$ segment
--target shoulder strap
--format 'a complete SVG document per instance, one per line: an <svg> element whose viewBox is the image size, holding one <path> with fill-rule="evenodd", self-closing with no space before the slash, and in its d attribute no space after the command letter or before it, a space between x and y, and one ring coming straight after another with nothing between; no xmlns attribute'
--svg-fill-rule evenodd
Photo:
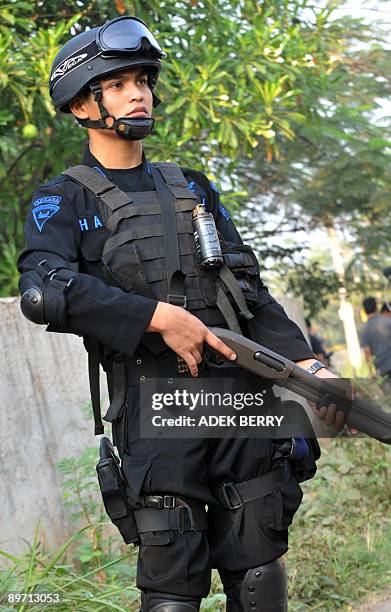
<svg viewBox="0 0 391 612"><path fill-rule="evenodd" d="M168 289L167 301L172 304L181 306L186 308L186 299L184 293L184 284L185 276L181 269L175 206L175 200L173 195L167 185L182 185L181 177L185 180L179 168L173 164L151 164L150 166L153 179L161 206L167 271ZM167 175L169 182L165 180Z"/></svg>
<svg viewBox="0 0 391 612"><path fill-rule="evenodd" d="M62 174L70 177L93 193L98 199L98 204L101 200L112 213L123 206L132 202L131 196L120 189L108 179L88 166L84 165L78 165L67 169ZM103 207L99 205L99 209L102 215L103 220L105 223L108 216L106 211Z"/></svg>
<svg viewBox="0 0 391 612"><path fill-rule="evenodd" d="M153 165L158 168L162 175L166 183L170 186L174 186L187 187L188 183L179 166L173 163L164 163L160 162Z"/></svg>

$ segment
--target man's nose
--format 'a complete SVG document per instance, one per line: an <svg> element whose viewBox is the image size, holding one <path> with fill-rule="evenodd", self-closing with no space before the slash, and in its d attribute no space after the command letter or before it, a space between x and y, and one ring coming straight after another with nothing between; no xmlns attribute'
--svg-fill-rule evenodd
<svg viewBox="0 0 391 612"><path fill-rule="evenodd" d="M128 97L129 101L139 101L143 99L144 95L142 89L135 84L131 84L129 87L128 92Z"/></svg>

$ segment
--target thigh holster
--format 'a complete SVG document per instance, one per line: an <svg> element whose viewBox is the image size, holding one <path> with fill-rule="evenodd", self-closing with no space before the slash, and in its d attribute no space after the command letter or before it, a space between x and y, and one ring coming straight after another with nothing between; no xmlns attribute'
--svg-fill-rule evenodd
<svg viewBox="0 0 391 612"><path fill-rule="evenodd" d="M103 436L100 443L100 459L96 467L99 485L101 492L106 512L113 523L119 530L126 544L132 543L139 544L139 538L133 510L138 501L134 495L133 499L129 499L122 473L119 460L109 439Z"/></svg>
<svg viewBox="0 0 391 612"><path fill-rule="evenodd" d="M185 500L175 496L167 495L148 495L144 496L144 507L134 511L134 515L140 539L142 544L150 545L158 544L160 539L162 544L167 543L165 538L157 538L158 532L164 532L168 534L172 532L182 533L190 531L207 531L207 514L204 506L198 505L192 500Z"/></svg>

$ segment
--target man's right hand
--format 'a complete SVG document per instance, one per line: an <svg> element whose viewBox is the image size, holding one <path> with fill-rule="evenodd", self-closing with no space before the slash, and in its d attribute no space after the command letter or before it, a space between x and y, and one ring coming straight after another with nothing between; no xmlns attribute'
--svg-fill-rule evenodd
<svg viewBox="0 0 391 612"><path fill-rule="evenodd" d="M236 354L216 336L197 318L182 308L171 304L159 301L151 320L146 330L148 332L157 332L161 334L164 341L169 347L185 360L192 376L195 377L198 375L198 366L201 362L204 342L230 360L236 360Z"/></svg>

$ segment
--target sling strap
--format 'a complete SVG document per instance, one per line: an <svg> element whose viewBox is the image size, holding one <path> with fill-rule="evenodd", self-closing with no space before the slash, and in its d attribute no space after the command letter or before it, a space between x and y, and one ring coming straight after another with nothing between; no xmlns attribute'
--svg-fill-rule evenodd
<svg viewBox="0 0 391 612"><path fill-rule="evenodd" d="M89 383L94 422L94 435L100 435L104 433L104 428L101 417L100 396L100 353L98 341L90 337L84 337L84 344L88 354L88 363Z"/></svg>
<svg viewBox="0 0 391 612"><path fill-rule="evenodd" d="M239 309L240 314L247 320L254 318L254 315L250 312L248 308L239 284L237 280L231 271L225 263L219 271L219 275L224 284L229 291ZM225 314L223 309L223 314Z"/></svg>

